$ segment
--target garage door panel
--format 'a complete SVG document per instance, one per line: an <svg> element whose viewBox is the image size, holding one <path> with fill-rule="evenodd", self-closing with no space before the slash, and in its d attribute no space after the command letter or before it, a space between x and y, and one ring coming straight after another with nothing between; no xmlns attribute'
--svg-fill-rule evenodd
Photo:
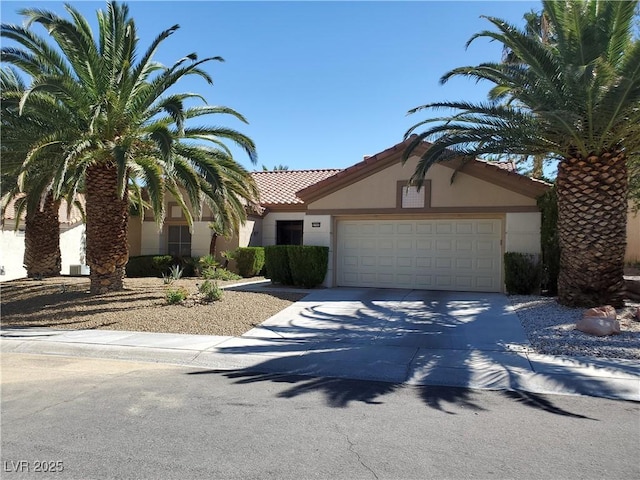
<svg viewBox="0 0 640 480"><path fill-rule="evenodd" d="M447 220L339 221L337 231L337 284L344 286L360 286L400 288L448 289L474 291L501 291L501 221L496 219L461 219L457 220Z"/></svg>
<svg viewBox="0 0 640 480"><path fill-rule="evenodd" d="M420 235L430 235L434 232L433 227L435 226L431 223L426 223L418 222L416 225L416 233Z"/></svg>

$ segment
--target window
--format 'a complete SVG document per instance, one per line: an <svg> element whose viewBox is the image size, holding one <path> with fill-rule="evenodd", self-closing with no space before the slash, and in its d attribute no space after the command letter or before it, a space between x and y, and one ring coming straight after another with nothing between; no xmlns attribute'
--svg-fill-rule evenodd
<svg viewBox="0 0 640 480"><path fill-rule="evenodd" d="M294 221L276 221L276 245L302 245L303 241L303 220L296 220Z"/></svg>
<svg viewBox="0 0 640 480"><path fill-rule="evenodd" d="M187 257L191 256L191 234L188 226L184 225L180 226L168 226L168 254L177 257Z"/></svg>

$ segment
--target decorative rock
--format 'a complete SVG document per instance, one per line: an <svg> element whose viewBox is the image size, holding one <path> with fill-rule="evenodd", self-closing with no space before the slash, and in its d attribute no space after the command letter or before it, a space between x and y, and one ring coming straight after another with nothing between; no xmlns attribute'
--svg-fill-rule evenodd
<svg viewBox="0 0 640 480"><path fill-rule="evenodd" d="M607 306L595 307L587 310L583 313L583 317L592 317L603 318L616 319L616 310L610 305L605 305Z"/></svg>
<svg viewBox="0 0 640 480"><path fill-rule="evenodd" d="M620 324L618 320L614 318L591 316L585 316L577 322L575 328L578 330L591 335L600 336L604 336L621 333Z"/></svg>

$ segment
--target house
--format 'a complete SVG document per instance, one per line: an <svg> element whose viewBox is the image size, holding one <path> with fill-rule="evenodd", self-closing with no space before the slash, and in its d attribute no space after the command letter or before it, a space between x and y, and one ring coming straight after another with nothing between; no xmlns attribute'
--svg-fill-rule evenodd
<svg viewBox="0 0 640 480"><path fill-rule="evenodd" d="M59 208L60 230L61 274L88 274L88 269L85 264L85 227L81 211L75 205L69 210L66 202L62 200ZM25 248L24 239L25 232L24 217L24 212L19 220L17 230L16 227L15 199L9 203L5 209L0 232L0 281L7 281L26 277L27 273L23 265ZM80 202L84 204L84 198L79 198Z"/></svg>
<svg viewBox="0 0 640 480"><path fill-rule="evenodd" d="M321 245L330 247L329 270L323 285L410 288L498 292L503 290L503 254L507 251L540 253L540 214L535 199L549 188L548 184L515 173L512 164L503 165L478 161L471 161L450 180L461 163L454 161L437 164L430 169L422 189L407 185L419 158L415 156L402 165L401 158L406 146L403 142L343 170L323 170L256 172L252 174L259 188L263 211L251 215L237 237L224 241L219 238L217 252L241 246L285 244ZM160 235L152 218L146 218L130 230L131 254L187 253L197 257L208 253L211 233L207 225L207 212L190 230L177 204L167 202L168 215Z"/></svg>

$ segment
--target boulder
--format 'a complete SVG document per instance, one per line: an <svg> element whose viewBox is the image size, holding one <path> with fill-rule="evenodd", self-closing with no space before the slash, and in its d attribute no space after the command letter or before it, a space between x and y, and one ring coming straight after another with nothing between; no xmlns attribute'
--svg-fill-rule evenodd
<svg viewBox="0 0 640 480"><path fill-rule="evenodd" d="M577 322L575 328L578 330L591 335L600 336L604 336L621 333L620 325L618 320L614 318L591 316L585 316Z"/></svg>
<svg viewBox="0 0 640 480"><path fill-rule="evenodd" d="M609 305L605 305L607 306L595 307L587 310L583 313L583 317L594 317L616 319L616 311L613 306Z"/></svg>

